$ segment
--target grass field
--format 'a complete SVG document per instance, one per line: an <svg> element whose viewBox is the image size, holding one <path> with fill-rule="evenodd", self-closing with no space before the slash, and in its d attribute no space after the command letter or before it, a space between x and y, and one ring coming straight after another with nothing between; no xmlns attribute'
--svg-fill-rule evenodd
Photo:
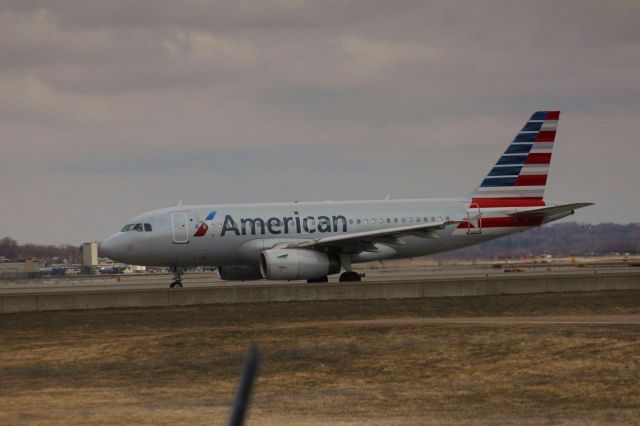
<svg viewBox="0 0 640 426"><path fill-rule="evenodd" d="M251 341L258 342L263 359L248 424L479 424L634 424L640 420L640 327L636 325L610 325L547 324L541 325L425 323L420 318L640 314L640 291L399 300L303 302L13 314L0 316L0 424L225 424L246 350Z"/></svg>

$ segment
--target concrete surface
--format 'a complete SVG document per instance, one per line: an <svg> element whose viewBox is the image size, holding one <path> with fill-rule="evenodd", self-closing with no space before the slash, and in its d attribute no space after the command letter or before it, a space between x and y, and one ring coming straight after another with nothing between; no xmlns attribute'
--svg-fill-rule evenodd
<svg viewBox="0 0 640 426"><path fill-rule="evenodd" d="M146 285L114 282L107 288L94 285L41 286L5 284L0 292L0 313L130 307L181 306L204 304L217 304L360 299L389 299L535 293L616 290L640 290L640 271L633 268L613 268L609 270L576 270L560 272L497 273L477 272L459 276L452 274L424 274L400 273L375 276L361 283L327 283L323 284L258 282L213 284L193 283L181 289L170 289L166 287L166 276L146 278Z"/></svg>
<svg viewBox="0 0 640 426"><path fill-rule="evenodd" d="M421 268L402 270L367 270L365 279L369 282L412 281L449 279L488 278L501 278L513 275L522 278L556 275L615 274L640 272L640 268L631 268L627 266L607 267L575 267L553 268L540 265L523 268L524 272L503 272L502 268L480 267L461 267ZM29 293L27 292L69 291L116 290L165 289L174 277L169 274L120 274L116 275L78 276L55 277L34 279L8 279L0 280L0 294ZM209 288L213 286L248 285L257 285L266 286L301 284L306 281L248 281L244 282L220 280L215 272L196 272L183 274L183 286L190 288ZM338 275L329 277L330 282L338 283Z"/></svg>

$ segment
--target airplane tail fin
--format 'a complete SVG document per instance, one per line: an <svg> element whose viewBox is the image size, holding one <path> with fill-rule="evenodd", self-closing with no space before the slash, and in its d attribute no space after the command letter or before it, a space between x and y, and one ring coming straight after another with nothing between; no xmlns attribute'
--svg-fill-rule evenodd
<svg viewBox="0 0 640 426"><path fill-rule="evenodd" d="M533 114L479 186L472 194L472 202L481 207L514 207L545 206L544 193L560 111L538 111Z"/></svg>

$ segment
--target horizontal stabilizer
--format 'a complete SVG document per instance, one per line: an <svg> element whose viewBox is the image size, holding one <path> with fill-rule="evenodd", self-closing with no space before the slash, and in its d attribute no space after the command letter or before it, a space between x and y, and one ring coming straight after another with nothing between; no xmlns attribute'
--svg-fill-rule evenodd
<svg viewBox="0 0 640 426"><path fill-rule="evenodd" d="M569 204L538 208L519 212L511 213L510 216L515 217L538 216L553 216L565 213L571 213L575 210L581 208L589 206L595 203L573 203Z"/></svg>

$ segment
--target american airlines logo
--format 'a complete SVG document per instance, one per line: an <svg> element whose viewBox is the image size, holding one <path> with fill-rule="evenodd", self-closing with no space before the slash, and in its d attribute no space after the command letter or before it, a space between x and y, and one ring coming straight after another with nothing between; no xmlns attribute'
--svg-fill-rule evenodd
<svg viewBox="0 0 640 426"><path fill-rule="evenodd" d="M307 216L301 217L298 211L294 211L294 216L259 218L243 218L235 219L230 215L225 215L220 234L222 236L228 233L232 233L237 236L244 235L264 235L268 233L273 235L277 235L295 233L316 233L347 232L347 220L345 216L341 215L323 216ZM200 237L206 235L209 227L206 223L212 221L217 212L211 211L205 221L201 221L193 237Z"/></svg>
<svg viewBox="0 0 640 426"><path fill-rule="evenodd" d="M208 222L212 221L215 217L217 213L216 211L211 211L207 216L204 221L199 222L197 229L193 236L196 237L201 237L207 234L208 228L207 222Z"/></svg>

